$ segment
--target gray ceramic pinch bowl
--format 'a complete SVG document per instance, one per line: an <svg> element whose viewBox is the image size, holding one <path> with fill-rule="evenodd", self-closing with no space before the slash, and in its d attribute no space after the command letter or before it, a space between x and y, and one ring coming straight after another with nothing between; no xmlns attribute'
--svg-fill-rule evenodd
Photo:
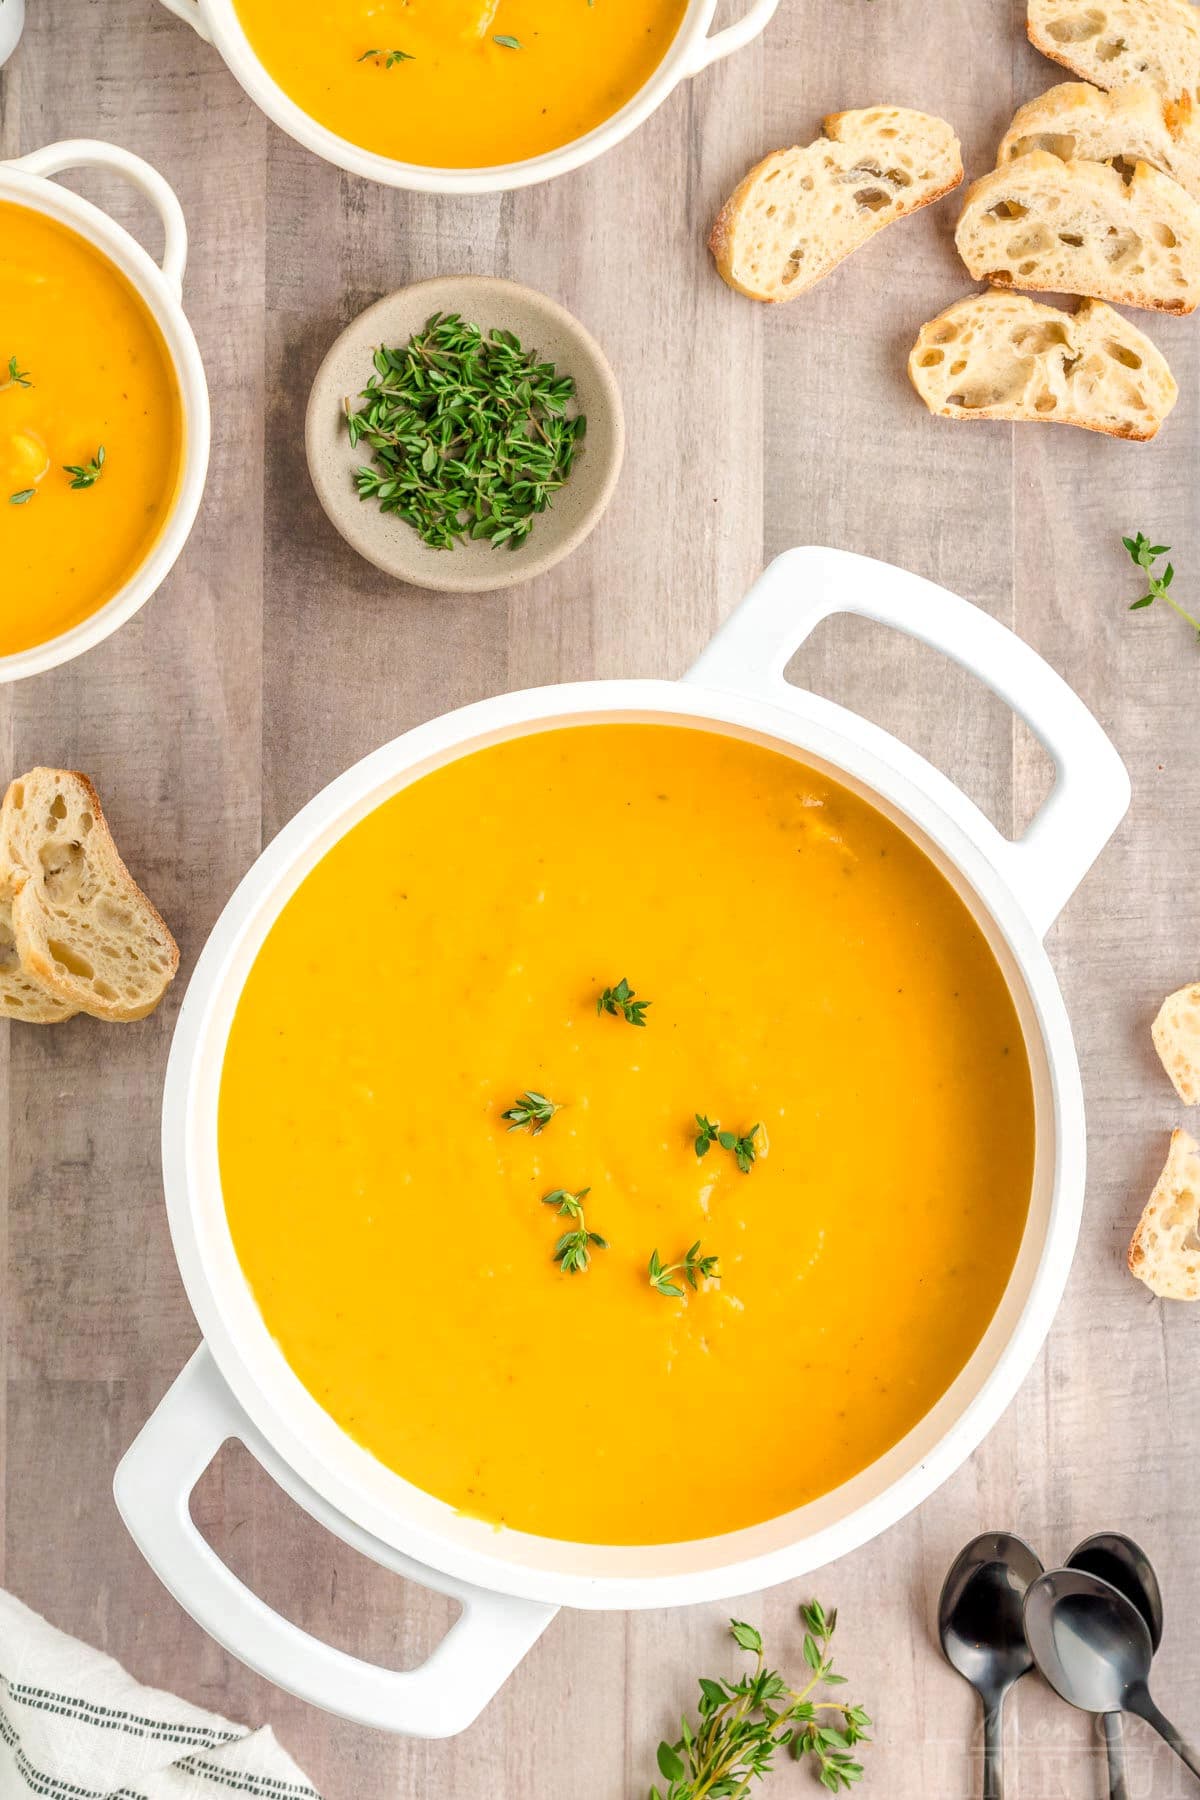
<svg viewBox="0 0 1200 1800"><path fill-rule="evenodd" d="M393 577L425 588L448 592L477 593L506 588L542 574L576 548L595 526L610 500L625 451L623 410L615 377L597 342L569 312L547 296L509 280L461 275L422 281L388 295L359 315L333 343L314 380L306 413L305 444L311 477L322 506L337 530L360 555ZM361 393L373 371L373 354L378 345L403 346L434 312L455 313L487 330L497 327L516 333L522 344L575 380L577 409L587 417L587 429L571 474L521 546L514 551L482 541L462 543L449 551L426 546L413 528L395 514L383 514L376 502L358 499L353 472L370 461L369 448L351 445L345 423L345 402Z"/></svg>

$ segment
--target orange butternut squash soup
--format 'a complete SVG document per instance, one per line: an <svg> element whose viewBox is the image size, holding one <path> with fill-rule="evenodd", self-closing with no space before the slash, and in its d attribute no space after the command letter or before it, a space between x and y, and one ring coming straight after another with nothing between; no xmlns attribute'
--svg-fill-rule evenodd
<svg viewBox="0 0 1200 1800"><path fill-rule="evenodd" d="M83 237L35 210L0 201L0 571L0 654L23 650L52 639L92 614L118 593L145 559L172 508L179 482L183 439L182 406L169 352L147 308L120 272Z"/></svg>
<svg viewBox="0 0 1200 1800"><path fill-rule="evenodd" d="M995 959L965 907L924 853L872 807L798 761L750 743L691 728L617 723L546 730L473 753L418 780L350 830L300 886L265 939L245 986L227 1045L219 1107L220 1170L232 1239L264 1319L301 1382L346 1432L393 1470L466 1513L556 1538L624 1545L679 1540L746 1527L827 1492L879 1457L928 1411L972 1354L1006 1286L1026 1218L1035 1149L1030 1074L1015 1010Z"/></svg>
<svg viewBox="0 0 1200 1800"><path fill-rule="evenodd" d="M278 85L317 122L363 149L418 165L455 168L484 167L527 159L565 145L610 118L644 85L667 52L687 8L684 0L302 0L236 0L238 17L255 54Z"/></svg>

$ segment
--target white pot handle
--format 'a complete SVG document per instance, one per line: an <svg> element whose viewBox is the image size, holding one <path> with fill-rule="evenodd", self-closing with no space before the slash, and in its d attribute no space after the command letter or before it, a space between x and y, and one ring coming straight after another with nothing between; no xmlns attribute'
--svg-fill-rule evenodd
<svg viewBox="0 0 1200 1800"><path fill-rule="evenodd" d="M1054 761L1056 777L1052 791L1024 836L1015 843L1003 837L959 789L907 746L828 700L816 702L835 726L900 769L911 771L977 843L1003 875L1040 935L1048 929L1126 813L1131 789L1123 762L1095 718L1057 673L1022 639L978 608L930 582L895 567L852 553L819 548L789 550L774 560L686 677L707 687L731 689L785 705L795 690L783 674L794 653L822 620L838 613L854 614L894 627L936 648L983 681L1025 721Z"/></svg>
<svg viewBox="0 0 1200 1800"><path fill-rule="evenodd" d="M161 0L168 10L191 25L198 35L206 42L212 42L211 36L203 19L198 0Z"/></svg>
<svg viewBox="0 0 1200 1800"><path fill-rule="evenodd" d="M176 297L181 297L187 254L187 229L182 208L173 190L157 170L133 153L102 141L80 139L51 144L4 165L33 176L50 177L71 169L89 167L108 169L120 173L149 198L161 217L164 229L164 249L161 268Z"/></svg>
<svg viewBox="0 0 1200 1800"><path fill-rule="evenodd" d="M693 76L713 63L746 46L762 33L777 9L780 0L754 0L744 17L733 24L700 40L685 65L685 74Z"/></svg>
<svg viewBox="0 0 1200 1800"><path fill-rule="evenodd" d="M309 1703L373 1728L427 1738L451 1736L473 1723L558 1610L551 1606L494 1594L433 1571L385 1545L334 1511L285 1466L244 1414L203 1344L176 1380L116 1469L114 1490L119 1512L140 1550L169 1591L206 1632L256 1672ZM458 1599L463 1612L425 1663L412 1671L388 1671L325 1644L275 1613L231 1572L199 1533L188 1510L192 1489L221 1446L232 1436L244 1444L281 1487L347 1544L399 1574Z"/></svg>

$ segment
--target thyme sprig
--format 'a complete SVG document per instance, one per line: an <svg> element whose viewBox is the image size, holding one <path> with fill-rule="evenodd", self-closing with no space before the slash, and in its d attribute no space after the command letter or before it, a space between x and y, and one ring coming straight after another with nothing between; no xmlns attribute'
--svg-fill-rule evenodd
<svg viewBox="0 0 1200 1800"><path fill-rule="evenodd" d="M596 1010L598 1015L608 1014L621 1017L632 1025L642 1027L646 1025L645 1012L651 1001L639 1001L634 998L635 991L630 986L626 978L622 977L615 986L604 988L596 1001Z"/></svg>
<svg viewBox="0 0 1200 1800"><path fill-rule="evenodd" d="M401 49L394 49L386 50L379 48L372 48L363 52L357 59L360 63L373 59L377 65L390 69L397 64L409 60L416 60L414 55Z"/></svg>
<svg viewBox="0 0 1200 1800"><path fill-rule="evenodd" d="M16 386L31 388L33 384L28 371L22 371L19 367L17 356L13 355L9 358L7 366L8 372L8 379L0 384L0 389Z"/></svg>
<svg viewBox="0 0 1200 1800"><path fill-rule="evenodd" d="M1152 545L1142 532L1138 532L1135 537L1123 537L1122 541L1133 562L1147 574L1148 590L1144 596L1131 604L1129 610L1140 610L1152 606L1156 600L1162 600L1200 636L1200 621L1177 602L1168 591L1174 578L1175 570L1168 561L1160 577L1153 572L1153 564L1159 557L1169 554L1170 546Z"/></svg>
<svg viewBox="0 0 1200 1800"><path fill-rule="evenodd" d="M803 1654L810 1678L798 1689L766 1664L761 1634L750 1625L732 1619L729 1629L739 1647L756 1658L753 1671L735 1680L700 1677L696 1721L682 1718L680 1738L659 1745L657 1761L666 1788L651 1787L649 1800L739 1800L772 1771L775 1753L788 1747L795 1758L813 1757L820 1783L833 1794L849 1789L861 1779L863 1770L853 1753L872 1722L861 1706L812 1698L818 1687L843 1684L845 1678L834 1672L830 1649L838 1615L814 1601L800 1610L805 1629Z"/></svg>
<svg viewBox="0 0 1200 1800"><path fill-rule="evenodd" d="M100 445L95 455L86 465L64 465L64 472L73 477L69 485L73 489L84 489L92 487L99 479L104 468L106 457L105 447Z"/></svg>
<svg viewBox="0 0 1200 1800"><path fill-rule="evenodd" d="M703 1158L714 1143L734 1154L739 1169L744 1173L749 1173L757 1158L757 1136L762 1126L758 1122L742 1135L729 1130L722 1130L719 1123L708 1120L706 1116L696 1112L695 1118L698 1129L694 1142L695 1151L698 1158Z"/></svg>
<svg viewBox="0 0 1200 1800"><path fill-rule="evenodd" d="M543 1196L543 1204L555 1206L560 1215L569 1217L577 1221L576 1229L563 1232L555 1246L554 1261L568 1274L587 1271L590 1260L590 1247L607 1250L610 1246L605 1238L587 1227L582 1203L590 1191L590 1186L573 1194L564 1189L555 1190Z"/></svg>
<svg viewBox="0 0 1200 1800"><path fill-rule="evenodd" d="M403 348L380 347L374 354L375 373L358 397L362 405L345 404L351 446L363 443L373 452L373 466L358 468L355 479L360 500L377 500L383 513L398 513L429 546L448 550L468 538L518 548L569 477L587 424L583 415L566 416L575 395L574 381L524 348L513 333L495 328L486 333L457 314L434 314Z"/></svg>
<svg viewBox="0 0 1200 1800"><path fill-rule="evenodd" d="M699 1277L721 1280L716 1254L702 1255L698 1239L677 1262L664 1265L656 1248L652 1253L648 1264L649 1286L665 1297L684 1297L684 1289L671 1279L676 1275L682 1275L693 1289L697 1289Z"/></svg>
<svg viewBox="0 0 1200 1800"><path fill-rule="evenodd" d="M543 1095L532 1090L526 1090L517 1097L513 1105L501 1114L502 1119L509 1122L509 1132L529 1127L533 1136L540 1135L558 1109L558 1105Z"/></svg>

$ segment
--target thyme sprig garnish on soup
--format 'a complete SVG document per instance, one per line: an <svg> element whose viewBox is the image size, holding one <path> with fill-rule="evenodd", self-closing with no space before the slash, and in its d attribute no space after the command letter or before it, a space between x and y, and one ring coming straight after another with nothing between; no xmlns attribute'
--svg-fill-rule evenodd
<svg viewBox="0 0 1200 1800"><path fill-rule="evenodd" d="M379 347L374 356L375 372L355 404L345 404L350 443L369 447L374 461L354 474L359 497L403 518L429 546L448 550L467 540L483 540L495 547L519 548L569 477L587 425L583 415L568 413L576 394L574 380L524 348L514 333L495 328L487 332L456 314L434 314L404 347Z"/></svg>
<svg viewBox="0 0 1200 1800"><path fill-rule="evenodd" d="M541 1133L559 1108L557 1104L538 1092L531 1090L526 1090L517 1097L513 1105L501 1114L501 1118L507 1122L510 1132L528 1127L534 1137Z"/></svg>
<svg viewBox="0 0 1200 1800"><path fill-rule="evenodd" d="M587 1226L582 1203L591 1190L587 1187L573 1194L564 1189L555 1190L543 1196L543 1204L555 1206L559 1214L573 1219L576 1223L574 1229L562 1233L555 1247L554 1259L565 1273L572 1274L586 1271L589 1267L591 1247L607 1250L610 1246L605 1238Z"/></svg>
<svg viewBox="0 0 1200 1800"><path fill-rule="evenodd" d="M673 1278L678 1274L695 1290L701 1277L720 1281L719 1260L717 1254L703 1254L698 1239L678 1261L664 1265L657 1247L652 1253L648 1264L649 1285L663 1297L684 1298L684 1290Z"/></svg>
<svg viewBox="0 0 1200 1800"><path fill-rule="evenodd" d="M64 465L64 472L73 478L69 484L72 489L89 489L100 479L106 460L105 446L100 444L95 455L88 463L80 465Z"/></svg>
<svg viewBox="0 0 1200 1800"><path fill-rule="evenodd" d="M620 1017L632 1025L642 1027L646 1025L645 1012L652 1001L635 999L635 991L623 976L615 986L605 987L596 1000L597 1015L607 1014Z"/></svg>
<svg viewBox="0 0 1200 1800"><path fill-rule="evenodd" d="M744 1133L740 1134L719 1128L721 1123L709 1121L705 1115L695 1113L697 1132L694 1141L695 1152L698 1158L703 1158L714 1143L734 1155L739 1169L744 1173L749 1173L757 1158L757 1142L762 1124L757 1123Z"/></svg>
<svg viewBox="0 0 1200 1800"><path fill-rule="evenodd" d="M416 60L414 55L401 49L390 49L372 48L363 52L357 60L361 63L371 60L378 66L390 69L402 62Z"/></svg>
<svg viewBox="0 0 1200 1800"><path fill-rule="evenodd" d="M8 359L7 370L7 378L0 383L0 391L10 387L18 386L24 388L29 388L33 385L29 372L20 369L17 356L13 355Z"/></svg>
<svg viewBox="0 0 1200 1800"><path fill-rule="evenodd" d="M866 1742L871 1720L861 1706L816 1697L820 1688L844 1684L845 1678L835 1671L830 1650L838 1614L815 1601L800 1609L805 1629L802 1652L809 1677L798 1687L766 1664L762 1635L751 1625L732 1619L729 1628L737 1645L755 1658L753 1669L737 1679L700 1677L696 1719L683 1718L680 1738L659 1745L657 1760L666 1787L652 1786L648 1800L739 1800L773 1771L776 1752L789 1750L795 1760L812 1759L820 1785L837 1794L860 1782L864 1771L855 1754L857 1744Z"/></svg>

